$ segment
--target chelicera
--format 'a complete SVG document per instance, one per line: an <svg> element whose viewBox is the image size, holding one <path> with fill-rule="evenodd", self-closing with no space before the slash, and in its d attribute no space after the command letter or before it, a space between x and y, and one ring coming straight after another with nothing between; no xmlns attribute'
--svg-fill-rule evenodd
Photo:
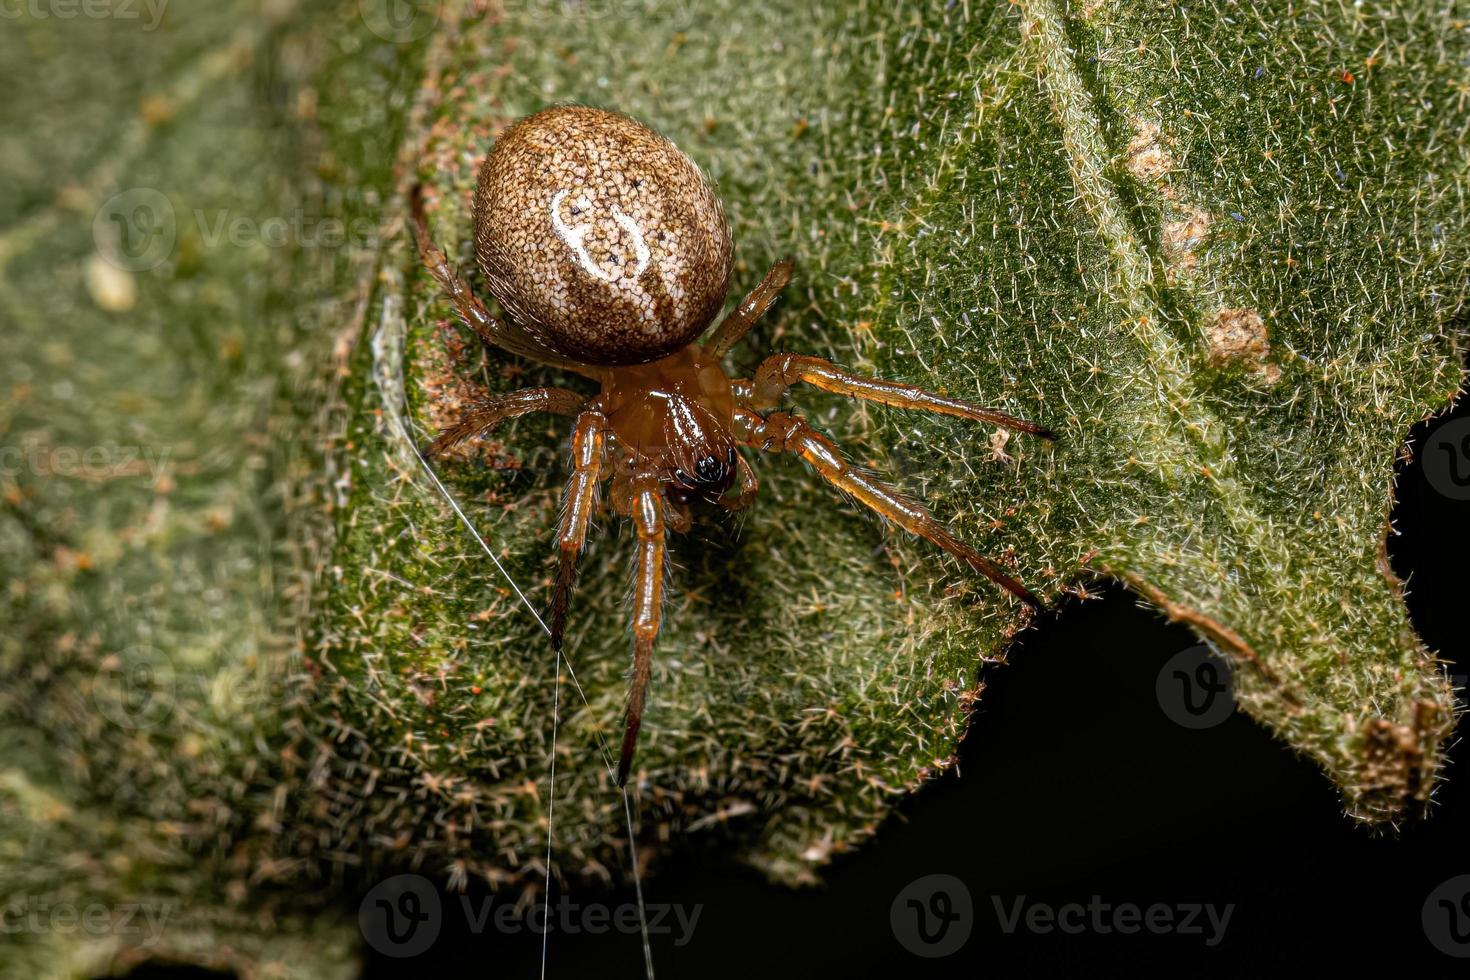
<svg viewBox="0 0 1470 980"><path fill-rule="evenodd" d="M767 357L749 378L730 378L721 364L725 356L775 301L792 276L792 261L784 258L699 342L724 305L732 268L732 239L721 204L700 169L668 140L625 115L588 107L556 105L515 123L492 148L480 171L474 208L476 255L490 290L509 316L493 317L428 236L420 194L414 194L414 224L424 264L451 299L460 317L487 345L583 376L601 385L595 396L559 387L536 387L488 397L446 428L426 450L431 456L527 413L544 412L573 417L571 473L558 533L559 566L549 624L553 645L560 651L576 567L602 482L609 479L611 508L634 523L637 537L632 619L634 647L617 780L626 783L639 733L661 614L666 533L691 527L691 504L712 504L736 512L752 505L759 483L741 448L800 456L830 485L894 523L928 540L1034 607L1038 600L1018 581L960 540L920 504L846 461L836 445L797 414L779 410L784 394L796 383L879 404L950 415L1049 438L1052 434L1035 423L908 385L857 376L822 358L786 353Z"/></svg>

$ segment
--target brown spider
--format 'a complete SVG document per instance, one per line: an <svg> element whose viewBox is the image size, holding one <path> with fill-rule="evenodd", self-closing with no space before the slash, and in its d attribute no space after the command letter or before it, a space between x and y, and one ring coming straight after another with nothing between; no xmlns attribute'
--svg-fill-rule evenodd
<svg viewBox="0 0 1470 980"><path fill-rule="evenodd" d="M636 524L637 549L632 621L634 650L617 781L624 786L632 763L661 615L666 530L688 531L691 503L703 501L737 512L752 504L759 482L737 446L800 455L828 482L897 525L932 542L1033 606L1037 598L993 562L961 542L922 506L845 461L836 445L799 416L776 410L792 384L804 383L848 397L960 417L1051 438L1051 433L1034 423L910 386L853 375L822 358L782 353L764 359L750 379L731 379L722 367L723 358L774 302L791 277L791 259L782 259L700 344L696 341L723 307L732 268L732 239L719 200L698 167L665 138L626 116L593 108L556 105L517 122L496 143L480 170L474 209L477 257L491 290L510 316L493 318L429 238L420 193L412 195L415 231L424 264L452 300L461 319L490 346L596 380L602 388L593 398L564 388L530 388L489 397L446 428L426 450L431 456L529 412L548 412L576 418L571 441L573 467L557 538L561 557L548 629L559 652L578 560L602 480L611 478L611 506Z"/></svg>

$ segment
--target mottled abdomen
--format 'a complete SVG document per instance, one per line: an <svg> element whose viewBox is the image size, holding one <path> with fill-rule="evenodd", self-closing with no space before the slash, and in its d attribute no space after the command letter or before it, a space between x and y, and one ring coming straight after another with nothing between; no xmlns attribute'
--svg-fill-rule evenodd
<svg viewBox="0 0 1470 980"><path fill-rule="evenodd" d="M631 364L660 358L693 341L716 316L725 298L731 267L731 237L720 202L697 166L668 140L626 116L592 107L554 106L513 125L494 146L480 171L475 210L477 255L491 290L513 319L557 352L595 364Z"/></svg>

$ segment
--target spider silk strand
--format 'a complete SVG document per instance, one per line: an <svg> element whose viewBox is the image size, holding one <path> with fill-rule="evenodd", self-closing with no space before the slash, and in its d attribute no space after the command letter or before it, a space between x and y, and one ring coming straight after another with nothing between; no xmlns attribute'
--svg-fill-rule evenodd
<svg viewBox="0 0 1470 980"><path fill-rule="evenodd" d="M551 631L540 614L499 559L451 493L441 480L409 431L403 415L396 415L395 420L405 441L435 488L511 588L519 600L547 636L551 638ZM584 705L590 710L590 703L573 669L571 659L559 650L556 654L556 666L548 806L548 843L546 865L546 890L543 897L543 935L541 969L542 980L546 974L549 903L555 786L555 754L558 732L561 667L563 663ZM647 980L655 980L646 910L638 864L632 808L627 787L622 785L621 791L629 847L630 867L634 880ZM605 767L614 778L616 771L606 739L599 727L596 732Z"/></svg>

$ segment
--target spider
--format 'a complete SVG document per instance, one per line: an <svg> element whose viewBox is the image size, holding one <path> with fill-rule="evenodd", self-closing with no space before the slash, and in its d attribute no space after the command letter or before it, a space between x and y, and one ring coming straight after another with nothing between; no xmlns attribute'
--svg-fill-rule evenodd
<svg viewBox="0 0 1470 980"><path fill-rule="evenodd" d="M800 456L828 483L888 520L940 547L1035 608L1038 599L995 563L966 545L919 504L845 460L837 445L798 415L778 409L789 388L799 382L851 398L965 418L1051 439L1053 433L1032 422L904 384L857 376L822 358L782 352L766 358L749 378L730 378L721 362L787 286L794 268L790 257L776 262L764 279L699 342L724 305L732 270L732 237L720 202L701 170L670 141L625 115L589 107L559 104L518 121L496 142L480 169L474 204L476 254L490 290L509 316L493 317L429 237L420 188L412 194L413 222L421 257L464 321L485 343L521 357L586 377L601 385L595 397L560 387L535 387L487 397L442 431L424 451L431 457L517 417L540 411L574 418L569 479L557 536L559 563L548 629L560 653L579 557L603 480L610 480L611 508L634 523L637 539L631 627L634 641L617 783L625 786L638 739L661 615L666 534L691 528L691 505L703 503L738 512L752 505L759 481L739 447Z"/></svg>

